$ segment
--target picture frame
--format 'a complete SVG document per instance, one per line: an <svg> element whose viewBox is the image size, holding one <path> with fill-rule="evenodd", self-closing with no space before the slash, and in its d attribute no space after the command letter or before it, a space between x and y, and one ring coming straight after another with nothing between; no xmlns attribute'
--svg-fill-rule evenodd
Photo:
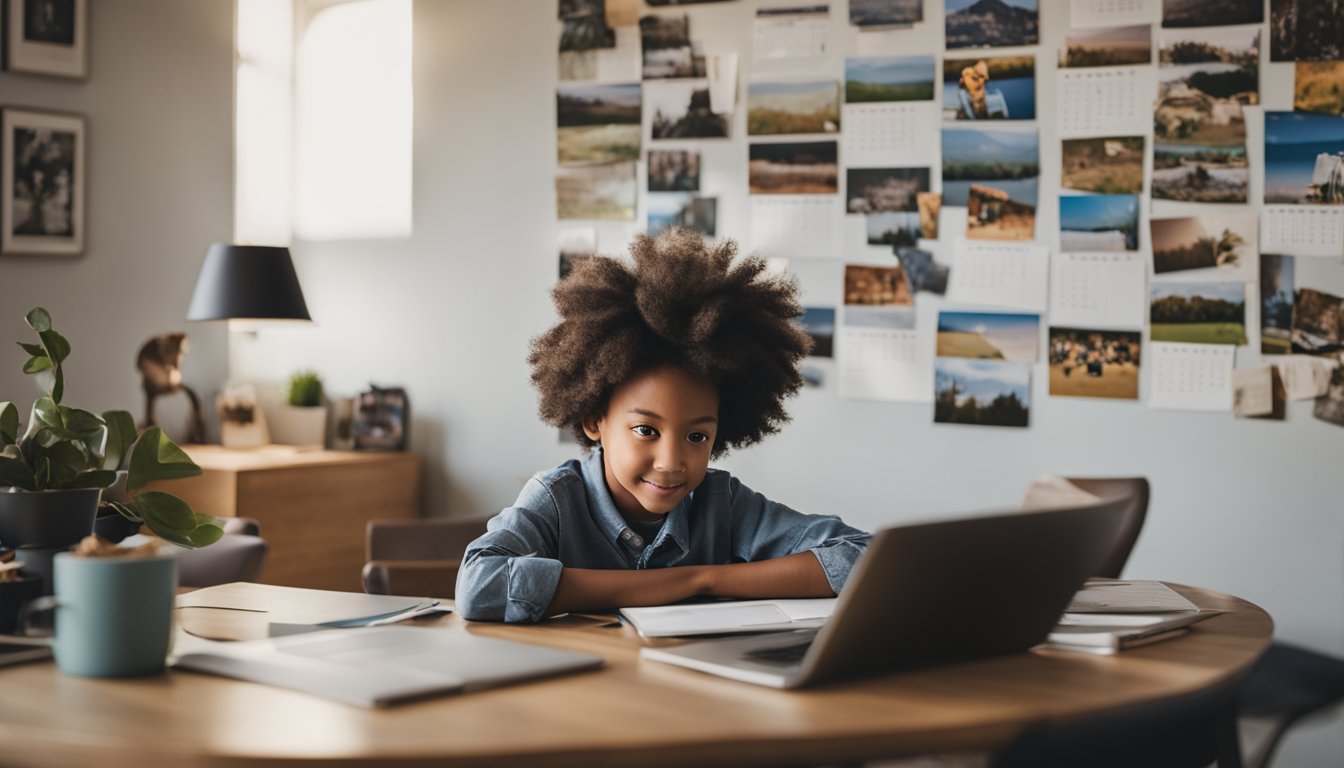
<svg viewBox="0 0 1344 768"><path fill-rule="evenodd" d="M85 152L86 120L81 115L14 108L0 109L0 248L0 252L43 255L72 255L83 253L85 235L85 202L86 172Z"/></svg>
<svg viewBox="0 0 1344 768"><path fill-rule="evenodd" d="M78 79L87 78L88 45L87 0L5 0L3 12L4 22L4 66L8 71Z"/></svg>
<svg viewBox="0 0 1344 768"><path fill-rule="evenodd" d="M381 450L396 451L405 450L409 443L410 411L409 399L404 389L400 387L385 388L371 384L369 389L360 393L356 401L353 429L354 446L355 450Z"/></svg>

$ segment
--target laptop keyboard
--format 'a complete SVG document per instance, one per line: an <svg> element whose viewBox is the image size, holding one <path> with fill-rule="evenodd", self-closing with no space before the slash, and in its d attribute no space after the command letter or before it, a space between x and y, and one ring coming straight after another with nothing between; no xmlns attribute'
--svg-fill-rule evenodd
<svg viewBox="0 0 1344 768"><path fill-rule="evenodd" d="M800 643L789 645L758 649L745 653L745 658L755 661L779 664L795 664L801 661L812 644L811 640Z"/></svg>

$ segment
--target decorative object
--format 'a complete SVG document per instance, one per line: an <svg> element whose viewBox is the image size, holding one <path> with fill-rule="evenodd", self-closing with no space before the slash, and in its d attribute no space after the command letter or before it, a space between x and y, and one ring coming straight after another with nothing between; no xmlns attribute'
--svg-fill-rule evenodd
<svg viewBox="0 0 1344 768"><path fill-rule="evenodd" d="M209 249L203 263L187 313L187 320L311 320L288 249L283 247L240 245L214 243Z"/></svg>
<svg viewBox="0 0 1344 768"><path fill-rule="evenodd" d="M354 448L354 436L353 432L354 418L354 398L342 397L334 401L332 411L332 422L329 432L331 436L330 447L334 450L350 450Z"/></svg>
<svg viewBox="0 0 1344 768"><path fill-rule="evenodd" d="M217 409L220 426L221 444L227 448L240 449L253 448L271 443L270 434L264 412L259 405L255 388L249 384L227 384L217 399Z"/></svg>
<svg viewBox="0 0 1344 768"><path fill-rule="evenodd" d="M5 68L11 71L81 79L87 77L87 51L88 43L87 0L11 0L7 4L5 19Z"/></svg>
<svg viewBox="0 0 1344 768"><path fill-rule="evenodd" d="M185 333L174 332L158 335L146 341L137 355L136 366L142 377L142 387L146 398L144 427L158 426L155 414L155 399L181 391L186 393L191 403L191 422L185 442L197 444L207 442L206 429L199 395L182 381L181 364L189 348L189 340Z"/></svg>
<svg viewBox="0 0 1344 768"><path fill-rule="evenodd" d="M0 252L36 254L79 254L84 248L85 122L82 116L6 108L0 120L4 136L0 144L0 226Z"/></svg>
<svg viewBox="0 0 1344 768"><path fill-rule="evenodd" d="M325 443L327 413L323 401L323 386L320 377L313 371L300 371L291 376L287 388L286 402L277 408L271 423L271 438L273 442L286 445L322 447Z"/></svg>
<svg viewBox="0 0 1344 768"><path fill-rule="evenodd" d="M410 419L410 406L404 388L382 388L371 384L370 389L360 394L354 426L355 449L364 450L403 450L407 447Z"/></svg>

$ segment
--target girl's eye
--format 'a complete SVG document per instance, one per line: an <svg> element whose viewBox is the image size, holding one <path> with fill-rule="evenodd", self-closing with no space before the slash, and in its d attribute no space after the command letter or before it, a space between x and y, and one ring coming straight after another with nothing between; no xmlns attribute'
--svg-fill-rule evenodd
<svg viewBox="0 0 1344 768"><path fill-rule="evenodd" d="M702 432L693 432L688 437L689 441L696 444L701 444L706 442L709 440L709 436Z"/></svg>
<svg viewBox="0 0 1344 768"><path fill-rule="evenodd" d="M647 425L638 425L632 428L632 429L635 434L641 437L652 437L657 436L657 431L653 428Z"/></svg>

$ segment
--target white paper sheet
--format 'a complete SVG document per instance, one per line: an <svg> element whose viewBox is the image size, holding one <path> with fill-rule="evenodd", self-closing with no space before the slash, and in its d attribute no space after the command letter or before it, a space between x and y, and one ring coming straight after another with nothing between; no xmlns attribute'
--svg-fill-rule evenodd
<svg viewBox="0 0 1344 768"><path fill-rule="evenodd" d="M750 195L752 248L767 257L815 259L820 258L837 258L840 254L842 209L840 197L833 195Z"/></svg>
<svg viewBox="0 0 1344 768"><path fill-rule="evenodd" d="M1172 611L1197 611L1199 607L1160 581L1120 581L1096 580L1087 582L1075 596L1066 609L1068 613L1149 613Z"/></svg>
<svg viewBox="0 0 1344 768"><path fill-rule="evenodd" d="M782 7L758 8L753 26L754 46L754 56L757 61L780 59L823 57L826 53L830 25L829 6L816 4Z"/></svg>
<svg viewBox="0 0 1344 768"><path fill-rule="evenodd" d="M1059 326L1105 329L1139 328L1144 324L1147 297L1145 292L1146 256L1138 252L1109 252L1105 253L1060 253L1051 260L1050 323Z"/></svg>
<svg viewBox="0 0 1344 768"><path fill-rule="evenodd" d="M1232 372L1233 400L1233 414L1238 417L1249 417L1269 415L1273 410L1273 381L1272 366L1264 366L1259 368L1249 369L1237 369Z"/></svg>
<svg viewBox="0 0 1344 768"><path fill-rule="evenodd" d="M660 637L771 630L783 630L820 626L833 612L837 598L757 601L736 601L715 603L627 608L621 609L622 615L633 624L643 637Z"/></svg>
<svg viewBox="0 0 1344 768"><path fill-rule="evenodd" d="M1261 213L1260 252L1287 255L1325 257L1344 257L1344 208L1321 206L1296 206L1277 205L1264 207Z"/></svg>
<svg viewBox="0 0 1344 768"><path fill-rule="evenodd" d="M721 53L707 57L707 76L711 111L720 115L732 113L736 109L738 58L738 53Z"/></svg>
<svg viewBox="0 0 1344 768"><path fill-rule="evenodd" d="M937 157L939 128L938 108L934 101L919 102L890 102L847 104L843 108L841 137L846 165L850 167L928 165Z"/></svg>
<svg viewBox="0 0 1344 768"><path fill-rule="evenodd" d="M888 401L933 402L932 335L915 330L841 325L835 338L839 381L838 390L842 398Z"/></svg>
<svg viewBox="0 0 1344 768"><path fill-rule="evenodd" d="M1047 247L1026 243L963 240L957 241L947 296L949 301L983 306L1044 312L1047 308L1049 254Z"/></svg>
<svg viewBox="0 0 1344 768"><path fill-rule="evenodd" d="M1160 3L1156 0L1070 0L1069 26L1073 28L1084 28L1155 23L1160 19Z"/></svg>
<svg viewBox="0 0 1344 768"><path fill-rule="evenodd" d="M1294 355L1275 360L1283 377L1287 400L1305 400L1314 399L1323 395L1327 392L1332 371L1338 365L1333 359L1300 355Z"/></svg>
<svg viewBox="0 0 1344 768"><path fill-rule="evenodd" d="M1101 68L1060 69L1057 73L1056 105L1058 134L1060 138L1099 137L1144 134L1150 133L1156 84L1152 67L1105 67Z"/></svg>
<svg viewBox="0 0 1344 768"><path fill-rule="evenodd" d="M1231 375L1233 368L1235 348L1230 345L1153 342L1148 345L1148 359L1145 363L1152 371L1148 406L1155 408L1187 410L1230 411L1232 403Z"/></svg>

